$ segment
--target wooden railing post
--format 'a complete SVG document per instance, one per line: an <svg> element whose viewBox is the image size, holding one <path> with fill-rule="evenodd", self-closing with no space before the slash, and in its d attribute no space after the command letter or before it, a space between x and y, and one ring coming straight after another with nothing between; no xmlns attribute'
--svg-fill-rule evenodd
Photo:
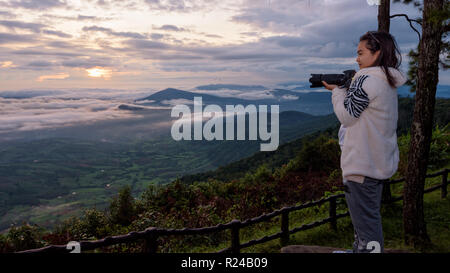
<svg viewBox="0 0 450 273"><path fill-rule="evenodd" d="M329 211L329 217L331 218L330 227L335 231L337 231L337 227L336 210L336 197L331 197L329 201L330 202Z"/></svg>
<svg viewBox="0 0 450 273"><path fill-rule="evenodd" d="M388 180L388 182L383 182L382 197L382 203L387 204L391 203L392 196L391 191L391 185Z"/></svg>
<svg viewBox="0 0 450 273"><path fill-rule="evenodd" d="M148 253L156 253L157 251L158 246L157 243L157 235L155 231L156 229L155 227L151 227L146 229L146 233L148 233L148 234L145 238L145 240L143 252Z"/></svg>
<svg viewBox="0 0 450 273"><path fill-rule="evenodd" d="M240 225L240 221L235 219L230 223L232 224L231 231L231 252L235 254L241 253L240 252L240 240L239 235Z"/></svg>
<svg viewBox="0 0 450 273"><path fill-rule="evenodd" d="M281 228L282 234L281 236L280 243L283 247L284 246L288 245L289 241L289 211L285 209L284 211L283 209L281 220Z"/></svg>
<svg viewBox="0 0 450 273"><path fill-rule="evenodd" d="M441 196L442 200L444 198L446 198L447 194L447 187L448 183L447 179L448 173L448 169L446 169L442 175L442 181Z"/></svg>

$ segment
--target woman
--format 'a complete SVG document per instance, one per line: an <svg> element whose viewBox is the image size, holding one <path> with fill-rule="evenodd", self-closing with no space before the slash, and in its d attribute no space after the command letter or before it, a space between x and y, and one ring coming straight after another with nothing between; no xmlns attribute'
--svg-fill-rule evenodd
<svg viewBox="0 0 450 273"><path fill-rule="evenodd" d="M341 167L346 191L345 195L355 233L355 239L352 252L360 253L365 252L383 252L384 248L380 210L383 182L387 181L397 171L399 156L396 133L398 113L397 88L406 82L406 78L398 69L401 63L401 56L394 38L389 33L381 32L368 32L361 37L357 50L357 62L360 69L355 75L348 90L322 82L328 90L332 90L332 100L334 111L341 124L340 134L342 137L344 133L341 158Z"/></svg>

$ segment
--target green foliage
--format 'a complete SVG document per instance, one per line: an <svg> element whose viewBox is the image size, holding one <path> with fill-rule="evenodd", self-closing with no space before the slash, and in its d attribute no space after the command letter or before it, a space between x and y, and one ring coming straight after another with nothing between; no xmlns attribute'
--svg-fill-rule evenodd
<svg viewBox="0 0 450 273"><path fill-rule="evenodd" d="M407 71L408 78L406 82L406 85L412 86L410 90L412 93L416 92L417 84L418 71L419 61L419 51L420 45L418 45L416 49L411 49L408 54L409 58L410 59L408 65L409 63L408 73ZM441 55L444 55L445 57L443 60L439 59L439 63L444 70L448 69L449 67L449 55L450 43L447 41L443 41L441 45Z"/></svg>
<svg viewBox="0 0 450 273"><path fill-rule="evenodd" d="M110 211L110 221L114 224L125 226L129 225L135 217L135 208L134 199L131 193L131 188L128 184L120 190L118 196L114 197L111 202L109 207Z"/></svg>
<svg viewBox="0 0 450 273"><path fill-rule="evenodd" d="M397 135L400 136L409 132L412 124L415 101L414 98L402 97L398 99L398 118ZM435 103L435 107L433 117L433 127L437 126L442 127L446 125L450 122L450 111L447 110L450 109L450 99L437 98Z"/></svg>
<svg viewBox="0 0 450 273"><path fill-rule="evenodd" d="M160 220L163 219L163 215L159 212L151 210L142 213L138 215L137 219L132 223L130 229L135 230L144 230L149 227L163 227L165 222Z"/></svg>
<svg viewBox="0 0 450 273"><path fill-rule="evenodd" d="M263 164L253 173L247 172L243 180L247 185L253 185L261 183L265 183L273 179L273 175L271 170L269 170L267 164Z"/></svg>
<svg viewBox="0 0 450 273"><path fill-rule="evenodd" d="M183 208L184 207L191 207L193 203L196 196L192 189L189 185L184 184L178 179L173 182L169 184L161 190L158 197L155 201L155 207L164 207L168 209L168 211L175 211Z"/></svg>
<svg viewBox="0 0 450 273"><path fill-rule="evenodd" d="M436 170L445 166L450 162L450 147L449 149L450 141L450 128L448 123L444 128L440 129L437 125L432 134L432 140L430 146L428 166L431 170Z"/></svg>
<svg viewBox="0 0 450 273"><path fill-rule="evenodd" d="M395 3L396 2L401 2L405 4L408 4L413 3L414 6L419 8L419 10L422 10L423 9L422 4L423 6L423 1L415 0L396 0L392 1Z"/></svg>
<svg viewBox="0 0 450 273"><path fill-rule="evenodd" d="M42 240L43 233L43 229L35 225L24 224L24 225L17 227L13 226L9 231L5 241L5 239L2 239L13 247L14 251L18 251L30 249L37 248L44 246L44 242Z"/></svg>
<svg viewBox="0 0 450 273"><path fill-rule="evenodd" d="M435 170L443 167L447 165L450 161L450 151L449 147L450 139L450 131L449 124L448 124L442 128L436 126L432 133L432 139L430 145L429 157L428 162L428 168L431 170ZM400 160L398 170L399 176L405 176L407 171L408 161L409 146L411 138L410 133L398 137L398 143L400 156Z"/></svg>
<svg viewBox="0 0 450 273"><path fill-rule="evenodd" d="M446 126L449 122L450 124L450 110L449 112L450 106L450 99L437 99L435 105L435 111L433 117L433 127L437 126L441 127Z"/></svg>
<svg viewBox="0 0 450 273"><path fill-rule="evenodd" d="M47 240L52 242L52 244L64 244L71 240L81 241L82 240L92 240L104 237L111 233L110 223L108 218L105 213L100 211L96 209L84 209L82 217L72 217L63 221L61 224L56 227L54 232L53 232L52 236L47 236Z"/></svg>
<svg viewBox="0 0 450 273"><path fill-rule="evenodd" d="M410 92L416 92L417 82L417 77L419 62L419 45L416 50L412 49L409 51L408 55L410 59L409 64L409 68L407 74L408 74L408 78L406 83L407 85L411 86Z"/></svg>
<svg viewBox="0 0 450 273"><path fill-rule="evenodd" d="M107 216L102 212L95 209L86 209L80 223L81 224L81 228L87 237L101 238L108 234L108 224L109 224Z"/></svg>
<svg viewBox="0 0 450 273"><path fill-rule="evenodd" d="M309 142L305 142L302 149L298 155L292 160L288 163L287 168L288 171L322 171L328 173L339 167L340 149L338 141L334 139L330 139L327 135L321 135L314 140Z"/></svg>
<svg viewBox="0 0 450 273"><path fill-rule="evenodd" d="M336 168L338 169L333 170L329 176L327 180L327 183L332 183L330 182L337 180L335 179L339 179L339 181L342 177L342 172L341 168Z"/></svg>
<svg viewBox="0 0 450 273"><path fill-rule="evenodd" d="M13 252L14 250L13 248L9 243L6 235L0 234L0 253L4 253Z"/></svg>

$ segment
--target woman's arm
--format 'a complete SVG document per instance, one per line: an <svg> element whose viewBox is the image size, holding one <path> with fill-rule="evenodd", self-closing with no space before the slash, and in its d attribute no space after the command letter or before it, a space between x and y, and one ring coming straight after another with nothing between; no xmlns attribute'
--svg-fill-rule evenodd
<svg viewBox="0 0 450 273"><path fill-rule="evenodd" d="M334 112L341 123L346 127L352 126L359 118L364 111L368 108L369 104L377 95L377 80L367 75L361 75L355 79L348 91L335 86L326 85L327 89L333 86L332 93L332 100Z"/></svg>
<svg viewBox="0 0 450 273"><path fill-rule="evenodd" d="M322 82L326 89L332 91L332 98L333 108L336 115L338 119L344 127L348 127L352 125L356 122L357 119L351 116L345 109L344 102L346 94L346 89L342 89L340 88L336 85L331 85L324 81L322 81Z"/></svg>
<svg viewBox="0 0 450 273"><path fill-rule="evenodd" d="M337 87L332 90L332 98L333 108L336 115L338 119L344 127L349 127L353 125L358 119L358 118L352 115L346 110L344 102L346 95L347 90Z"/></svg>

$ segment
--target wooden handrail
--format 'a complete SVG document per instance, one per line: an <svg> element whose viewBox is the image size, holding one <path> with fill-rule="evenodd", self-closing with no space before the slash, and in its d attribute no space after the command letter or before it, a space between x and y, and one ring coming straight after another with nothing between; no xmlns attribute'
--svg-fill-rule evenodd
<svg viewBox="0 0 450 273"><path fill-rule="evenodd" d="M225 224L219 224L215 226L199 228L167 229L163 229L151 227L139 232L134 231L124 235L110 236L94 241L83 241L79 242L82 251L87 251L118 244L125 243L131 243L140 240L145 239L144 252L157 252L157 239L159 236L178 235L193 235L213 233L229 229L231 230L231 246L227 248L220 250L219 253L228 252L239 253L241 249L279 238L281 238L281 244L286 245L289 240L289 235L304 230L311 229L329 222L333 230L337 230L337 219L349 216L349 211L341 214L336 214L337 206L337 200L341 198L345 198L345 194L336 194L329 197L295 206L287 207L243 221L235 220ZM281 214L281 231L275 234L241 244L239 234L241 228L258 223L267 221ZM318 206L328 202L330 203L329 210L329 218L324 219L289 230L289 213L311 207ZM442 184L424 190L425 194L441 188L442 198L446 197L448 184L447 177L449 169L444 170L433 174L426 175L426 179L442 175ZM22 251L16 253L53 253L70 252L66 245L52 245L41 248ZM394 184L405 181L405 178L385 182L385 186L389 187ZM403 199L403 196L393 198L390 196L387 203L392 203Z"/></svg>

